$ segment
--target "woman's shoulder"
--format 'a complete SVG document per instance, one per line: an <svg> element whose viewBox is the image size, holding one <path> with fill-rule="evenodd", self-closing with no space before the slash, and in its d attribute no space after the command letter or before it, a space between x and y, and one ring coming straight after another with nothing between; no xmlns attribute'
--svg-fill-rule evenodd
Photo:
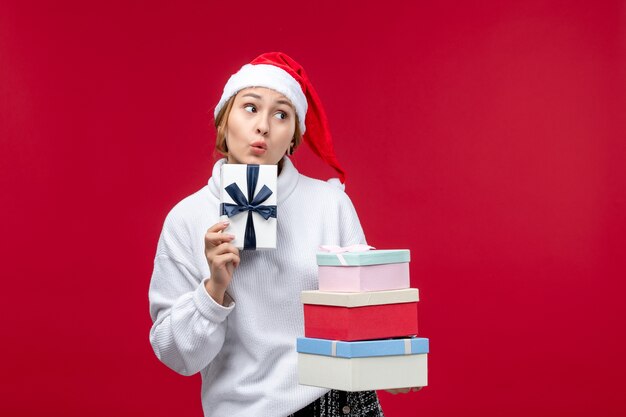
<svg viewBox="0 0 626 417"><path fill-rule="evenodd" d="M301 191L308 194L312 193L323 200L335 201L341 204L351 204L350 199L344 190L344 186L340 183L338 179L333 179L325 181L309 177L299 173L300 176L298 185Z"/></svg>
<svg viewBox="0 0 626 417"><path fill-rule="evenodd" d="M166 217L165 223L175 225L185 223L191 223L200 219L204 215L215 211L217 214L219 202L212 195L207 184L206 185L197 191L181 200L172 207Z"/></svg>

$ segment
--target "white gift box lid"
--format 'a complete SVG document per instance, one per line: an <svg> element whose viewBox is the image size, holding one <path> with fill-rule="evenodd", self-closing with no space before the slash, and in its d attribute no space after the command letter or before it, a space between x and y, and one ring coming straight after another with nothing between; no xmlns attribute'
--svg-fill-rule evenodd
<svg viewBox="0 0 626 417"><path fill-rule="evenodd" d="M375 305L406 303L419 301L419 292L417 288L410 288L406 289L381 291L362 292L354 293L318 291L303 291L301 294L301 300L303 304L327 305L331 306L350 307L348 308Z"/></svg>
<svg viewBox="0 0 626 417"><path fill-rule="evenodd" d="M340 253L322 252L318 252L316 255L318 265L323 266L360 266L410 262L410 251L407 249L402 249L398 250L370 250L359 252L344 252Z"/></svg>
<svg viewBox="0 0 626 417"><path fill-rule="evenodd" d="M420 354L425 354L429 353L429 339L418 337L398 339L390 339L349 342L324 339L302 337L297 339L297 352L319 355L346 358L353 358Z"/></svg>

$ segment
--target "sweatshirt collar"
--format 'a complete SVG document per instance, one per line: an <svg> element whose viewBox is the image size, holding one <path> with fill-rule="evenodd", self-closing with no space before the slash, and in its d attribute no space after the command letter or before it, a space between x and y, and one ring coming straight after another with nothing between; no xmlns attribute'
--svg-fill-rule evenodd
<svg viewBox="0 0 626 417"><path fill-rule="evenodd" d="M287 156L283 156L283 167L277 179L277 203L280 203L287 199L296 187L299 177L299 173ZM208 182L209 189L214 196L219 200L221 187L220 180L221 177L220 172L221 166L226 162L226 158L222 158L216 162L213 168L211 177Z"/></svg>

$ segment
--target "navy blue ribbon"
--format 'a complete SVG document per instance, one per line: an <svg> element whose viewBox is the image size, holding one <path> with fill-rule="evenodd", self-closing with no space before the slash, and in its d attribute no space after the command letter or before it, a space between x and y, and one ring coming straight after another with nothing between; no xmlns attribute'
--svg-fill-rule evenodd
<svg viewBox="0 0 626 417"><path fill-rule="evenodd" d="M265 184L254 198L254 193L257 185L259 173L259 165L247 165L247 179L248 199L243 193L237 184L233 183L224 188L236 204L228 203L222 203L221 207L222 215L227 215L229 218L247 210L248 214L246 224L243 249L256 249L256 237L252 213L257 211L266 221L271 217L276 218L276 205L262 205L273 193Z"/></svg>

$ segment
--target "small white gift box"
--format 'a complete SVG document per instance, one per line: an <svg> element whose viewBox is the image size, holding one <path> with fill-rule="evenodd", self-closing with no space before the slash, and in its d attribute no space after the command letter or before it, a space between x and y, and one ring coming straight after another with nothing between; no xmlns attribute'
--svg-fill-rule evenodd
<svg viewBox="0 0 626 417"><path fill-rule="evenodd" d="M270 165L223 164L221 168L221 197L220 214L223 219L228 218L230 225L225 231L236 236L232 244L241 249L263 249L276 248L276 234L277 220L276 216L277 190L277 165Z"/></svg>

